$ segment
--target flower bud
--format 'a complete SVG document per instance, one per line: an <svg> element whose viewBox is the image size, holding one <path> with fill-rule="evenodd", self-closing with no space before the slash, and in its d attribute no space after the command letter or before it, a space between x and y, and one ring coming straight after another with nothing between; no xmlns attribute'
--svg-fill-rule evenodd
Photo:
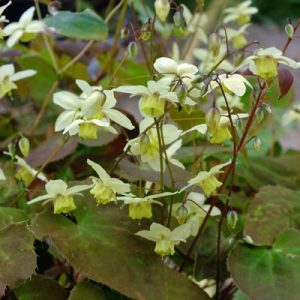
<svg viewBox="0 0 300 300"><path fill-rule="evenodd" d="M259 106L257 109L255 116L255 120L258 124L261 123L264 118L264 110L262 106Z"/></svg>
<svg viewBox="0 0 300 300"><path fill-rule="evenodd" d="M242 239L245 243L249 244L253 244L253 240L252 239L249 235L244 235Z"/></svg>
<svg viewBox="0 0 300 300"><path fill-rule="evenodd" d="M264 103L262 103L262 107L264 112L271 114L272 112L271 108L268 104Z"/></svg>
<svg viewBox="0 0 300 300"><path fill-rule="evenodd" d="M136 43L137 42L130 42L128 46L128 53L130 58L133 59L137 56L138 51L138 47Z"/></svg>
<svg viewBox="0 0 300 300"><path fill-rule="evenodd" d="M294 35L294 29L292 25L291 24L287 24L285 27L285 31L287 35L290 39L292 39Z"/></svg>
<svg viewBox="0 0 300 300"><path fill-rule="evenodd" d="M209 49L212 53L213 57L217 57L219 53L221 45L221 40L220 36L216 33L212 33L209 37L208 46L209 44Z"/></svg>
<svg viewBox="0 0 300 300"><path fill-rule="evenodd" d="M239 136L242 136L245 126L244 122L241 118L237 118L234 124L236 128L237 132Z"/></svg>
<svg viewBox="0 0 300 300"><path fill-rule="evenodd" d="M253 142L253 147L255 151L259 152L261 149L262 143L260 138L258 137L254 137Z"/></svg>
<svg viewBox="0 0 300 300"><path fill-rule="evenodd" d="M176 27L181 28L182 28L186 27L186 23L185 19L183 15L183 8L184 7L180 6L179 7L173 16L173 20Z"/></svg>
<svg viewBox="0 0 300 300"><path fill-rule="evenodd" d="M163 24L166 20L170 11L170 4L168 0L156 0L154 4L155 8L155 11L158 18Z"/></svg>
<svg viewBox="0 0 300 300"><path fill-rule="evenodd" d="M212 107L206 114L205 118L209 133L212 134L214 134L216 131L218 127L220 122L221 114L218 108L214 107Z"/></svg>
<svg viewBox="0 0 300 300"><path fill-rule="evenodd" d="M151 33L152 29L152 20L150 19L149 18L148 22L143 25L141 31L140 36L144 41L148 41L150 39L152 32Z"/></svg>
<svg viewBox="0 0 300 300"><path fill-rule="evenodd" d="M126 27L122 28L120 35L120 36L122 40L126 39L129 35L129 30L128 26L124 26Z"/></svg>
<svg viewBox="0 0 300 300"><path fill-rule="evenodd" d="M187 207L183 204L181 205L180 205L176 211L176 215L175 215L177 220L179 224L184 224L187 219L189 215L189 211Z"/></svg>
<svg viewBox="0 0 300 300"><path fill-rule="evenodd" d="M16 150L13 144L10 143L8 146L8 152L12 159L14 159L16 152Z"/></svg>
<svg viewBox="0 0 300 300"><path fill-rule="evenodd" d="M19 140L18 145L21 152L24 157L28 156L28 155L30 151L30 142L28 138L24 137L23 137Z"/></svg>
<svg viewBox="0 0 300 300"><path fill-rule="evenodd" d="M238 221L238 215L235 210L230 210L229 212L228 210L227 217L227 222L228 226L232 229L235 229L236 225Z"/></svg>
<svg viewBox="0 0 300 300"><path fill-rule="evenodd" d="M186 88L184 84L179 84L176 89L176 92L179 102L182 106L184 105L187 94L187 92Z"/></svg>

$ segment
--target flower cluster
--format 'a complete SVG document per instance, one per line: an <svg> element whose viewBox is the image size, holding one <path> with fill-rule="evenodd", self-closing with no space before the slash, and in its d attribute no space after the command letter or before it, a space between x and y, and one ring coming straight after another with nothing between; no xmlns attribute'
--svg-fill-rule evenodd
<svg viewBox="0 0 300 300"><path fill-rule="evenodd" d="M252 17L257 11L250 1L244 1L236 6L225 9L223 25L210 35L206 34L204 28L208 20L206 14L198 12L193 15L186 6L176 4L174 14L170 13L173 1L155 0L154 7L158 23L152 24L150 35L156 30L168 34L168 28L179 36L191 38L191 44L180 53L178 44L175 43L172 59L166 52L160 57L155 57L155 51L151 52L151 60L147 62L150 75L140 83L123 85L114 81L118 68L110 82L95 80L93 84L81 79L75 80L77 93L57 83L49 97L60 111L55 121L54 130L68 136L75 136L83 144L89 144L85 140L102 141L102 130L120 137L120 143L116 143L120 156L111 171L105 168L110 162L98 162L96 157L91 160L86 157L84 184L73 185L61 179L48 180L53 174L44 175L42 166L40 170L32 168L25 158L30 152L29 140L23 139L18 145L23 157L12 152L8 152L15 170L15 178L29 190L33 180L37 178L45 182L45 194L37 193L27 204L34 204L43 200L43 205L51 202L55 214L69 214L77 208L78 197L85 196L83 202L92 197L100 211L104 205L126 206L129 218L138 222L148 219L153 220L149 230L138 231L136 235L156 243L154 252L161 256L173 255L180 242L186 242L188 238L196 236L206 217L218 218L222 213L213 203L227 186L223 184L226 178L239 162L239 152L249 141L254 140L258 149L261 141L256 137L248 137L253 118L259 118L260 110L264 108L264 89L270 86L278 76L278 66L281 64L294 69L300 68L300 63L286 57L284 52L274 47L257 50L248 55L247 31ZM0 38L7 49L24 42L30 42L41 32L46 39L49 32L43 20L34 20L35 8L31 7L23 13L18 22L10 23L0 29ZM2 64L0 68L0 98L11 95L18 87L16 82L37 74L34 70L16 71L14 64ZM137 108L141 120L135 129L135 122L119 109L118 102L129 96ZM214 149L206 156L201 154L191 165L185 159L185 152L192 143L194 149L210 147ZM124 157L138 169L147 174L143 177L135 176L134 180L119 168L119 163ZM283 114L283 125L300 119L299 107L295 106L293 110ZM8 22L3 13L12 2L0 7L0 26ZM7 175L0 167L0 181L7 181ZM227 152L220 158L214 156L214 150ZM256 96L258 88L262 95L254 104L251 99ZM90 158L97 153L87 151L83 153ZM172 14L174 23L172 27L168 22ZM233 154L232 161L228 157L228 152ZM196 58L197 62L192 63L191 57ZM130 56L127 51L124 60ZM162 217L158 218L157 209Z"/></svg>

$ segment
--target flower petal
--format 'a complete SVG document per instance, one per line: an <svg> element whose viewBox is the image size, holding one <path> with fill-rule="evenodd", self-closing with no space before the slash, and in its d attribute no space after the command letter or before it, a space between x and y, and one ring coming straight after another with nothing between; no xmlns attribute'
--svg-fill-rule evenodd
<svg viewBox="0 0 300 300"><path fill-rule="evenodd" d="M107 117L110 119L121 126L130 130L134 129L134 127L128 117L126 116L122 113L115 109L108 109L103 112L107 115Z"/></svg>
<svg viewBox="0 0 300 300"><path fill-rule="evenodd" d="M34 70L26 70L18 72L11 76L11 80L13 81L17 81L28 77L34 76L37 72Z"/></svg>
<svg viewBox="0 0 300 300"><path fill-rule="evenodd" d="M63 180L59 179L57 180L50 180L45 186L45 190L46 188L47 193L53 197L59 194L65 195L67 190L67 185Z"/></svg>
<svg viewBox="0 0 300 300"><path fill-rule="evenodd" d="M112 178L109 175L104 169L101 165L96 163L91 160L88 159L87 162L88 166L89 165L95 170L99 177L102 181L103 182L107 182Z"/></svg>
<svg viewBox="0 0 300 300"><path fill-rule="evenodd" d="M54 94L53 99L54 103L67 110L75 110L79 109L80 105L80 101L78 97L74 94L70 92L66 91L62 91Z"/></svg>
<svg viewBox="0 0 300 300"><path fill-rule="evenodd" d="M25 26L29 26L27 25L32 21L35 10L35 8L36 7L32 6L23 13L19 20L19 24L22 24L25 28Z"/></svg>
<svg viewBox="0 0 300 300"><path fill-rule="evenodd" d="M177 74L177 69L178 65L176 61L172 59L166 57L162 57L155 60L154 67L156 70L158 72L162 74Z"/></svg>
<svg viewBox="0 0 300 300"><path fill-rule="evenodd" d="M8 38L6 42L8 47L10 48L14 46L19 40L22 36L24 32L23 30L18 30L16 31Z"/></svg>

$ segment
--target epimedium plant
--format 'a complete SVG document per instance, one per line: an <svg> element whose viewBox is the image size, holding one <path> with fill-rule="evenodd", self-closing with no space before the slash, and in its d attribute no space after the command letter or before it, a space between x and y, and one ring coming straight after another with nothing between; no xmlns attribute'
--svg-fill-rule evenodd
<svg viewBox="0 0 300 300"><path fill-rule="evenodd" d="M9 2L0 7L1 64L0 69L1 144L0 195L0 295L21 299L183 299L297 299L299 292L300 261L299 206L299 154L286 152L281 139L300 118L298 105L288 109L293 79L290 69L300 69L300 63L286 56L300 23L286 25L286 41L281 50L274 47L265 48L262 43L246 40L252 16L258 12L249 0L232 7L198 0L193 11L179 1L167 0L145 1L123 0L109 6L103 18L90 9L75 12L59 11L57 3L48 3L49 14L43 18L38 0L16 22L10 23L5 16L6 8L17 4ZM116 28L109 32L108 25Z"/></svg>

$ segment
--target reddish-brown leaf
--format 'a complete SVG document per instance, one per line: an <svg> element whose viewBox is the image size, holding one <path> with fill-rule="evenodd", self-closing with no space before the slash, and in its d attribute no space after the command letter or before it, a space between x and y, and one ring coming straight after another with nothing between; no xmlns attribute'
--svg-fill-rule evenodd
<svg viewBox="0 0 300 300"><path fill-rule="evenodd" d="M293 83L294 79L294 78L290 71L284 68L280 67L278 69L278 80L280 91L280 95L278 99L280 100L281 99L288 93Z"/></svg>

